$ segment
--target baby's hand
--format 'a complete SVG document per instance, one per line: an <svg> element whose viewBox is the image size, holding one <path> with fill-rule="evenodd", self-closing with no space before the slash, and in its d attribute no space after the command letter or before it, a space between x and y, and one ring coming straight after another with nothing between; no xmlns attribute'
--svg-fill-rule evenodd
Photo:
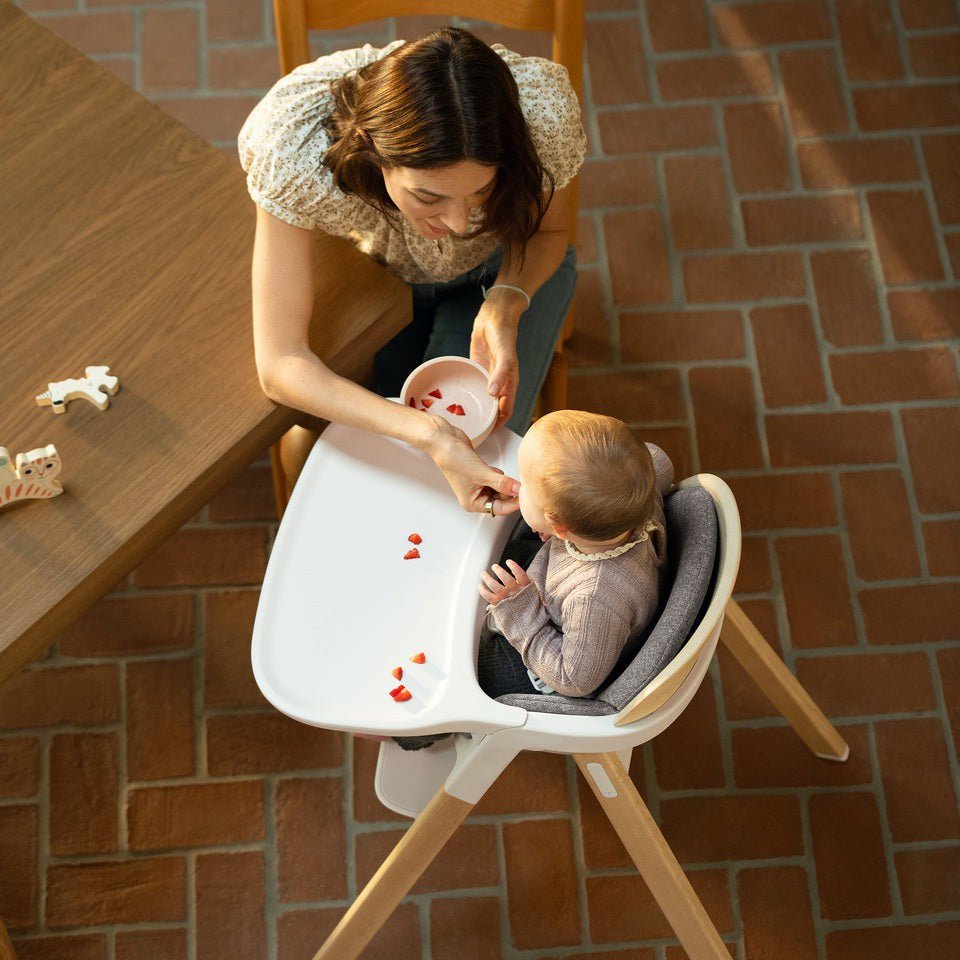
<svg viewBox="0 0 960 960"><path fill-rule="evenodd" d="M492 569L499 579L499 582L485 571L481 574L483 582L477 586L480 594L489 604L495 605L501 601L514 595L531 582L523 568L513 560L507 560L508 571L498 564L492 565Z"/></svg>

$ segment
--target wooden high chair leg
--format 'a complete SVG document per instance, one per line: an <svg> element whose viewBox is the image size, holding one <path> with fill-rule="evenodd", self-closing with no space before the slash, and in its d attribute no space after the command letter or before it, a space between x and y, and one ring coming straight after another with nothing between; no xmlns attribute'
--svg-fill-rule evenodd
<svg viewBox="0 0 960 960"><path fill-rule="evenodd" d="M577 764L657 902L691 960L729 960L730 954L616 753L574 754Z"/></svg>
<svg viewBox="0 0 960 960"><path fill-rule="evenodd" d="M274 491L278 520L282 517L293 489L319 433L315 431L296 424L284 434L279 441L271 446L270 455Z"/></svg>
<svg viewBox="0 0 960 960"><path fill-rule="evenodd" d="M286 477L282 467L280 440L270 446L270 459L276 510L278 520L282 519L287 504L289 500L289 492L287 488Z"/></svg>
<svg viewBox="0 0 960 960"><path fill-rule="evenodd" d="M721 635L721 640L817 757L843 762L849 757L849 746L840 735L735 601L731 599L727 604Z"/></svg>
<svg viewBox="0 0 960 960"><path fill-rule="evenodd" d="M554 352L539 398L539 416L559 410L566 409L568 396L568 362L558 343L558 349Z"/></svg>
<svg viewBox="0 0 960 960"><path fill-rule="evenodd" d="M0 960L16 960L14 950L2 920L0 920Z"/></svg>
<svg viewBox="0 0 960 960"><path fill-rule="evenodd" d="M355 960L472 809L473 804L449 795L443 785L409 828L332 932L313 960Z"/></svg>

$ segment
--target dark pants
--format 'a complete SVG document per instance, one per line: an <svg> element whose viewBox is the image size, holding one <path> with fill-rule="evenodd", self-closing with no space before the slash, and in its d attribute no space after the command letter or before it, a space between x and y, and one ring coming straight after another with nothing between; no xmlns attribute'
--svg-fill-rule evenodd
<svg viewBox="0 0 960 960"><path fill-rule="evenodd" d="M540 694L533 686L519 654L506 638L495 632L483 630L479 642L477 672L479 685L484 692L493 699L512 693ZM512 559L525 569L529 566L542 544L538 535L521 519L508 541L499 562L502 566L507 559ZM393 738L404 750L417 750L449 737L450 732L420 736Z"/></svg>
<svg viewBox="0 0 960 960"><path fill-rule="evenodd" d="M450 281L432 284L410 284L413 296L413 320L378 352L375 358L376 391L384 397L399 396L407 375L420 364L435 357L451 355L469 357L473 322L483 302L481 283L489 287L494 282L502 262L502 250L498 249L486 262ZM520 320L517 339L519 379L514 412L506 426L521 437L527 430L574 292L576 277L576 254L571 245L557 269L535 294Z"/></svg>

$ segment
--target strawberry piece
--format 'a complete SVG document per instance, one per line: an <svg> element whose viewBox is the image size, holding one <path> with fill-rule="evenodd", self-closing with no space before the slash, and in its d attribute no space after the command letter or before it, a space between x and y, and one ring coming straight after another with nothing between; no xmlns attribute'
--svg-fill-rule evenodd
<svg viewBox="0 0 960 960"><path fill-rule="evenodd" d="M401 684L389 691L390 696L396 699L399 694L406 688Z"/></svg>
<svg viewBox="0 0 960 960"><path fill-rule="evenodd" d="M400 691L393 699L397 702L403 702L408 701L412 698L412 694L409 689L404 688L406 687L401 687Z"/></svg>
<svg viewBox="0 0 960 960"><path fill-rule="evenodd" d="M422 544L422 537L417 533L413 533L408 536L408 541L416 545Z"/></svg>
<svg viewBox="0 0 960 960"><path fill-rule="evenodd" d="M419 652L409 658L412 663L422 664L426 662L426 657L423 652Z"/></svg>
<svg viewBox="0 0 960 960"><path fill-rule="evenodd" d="M408 405L411 407L416 408L416 405L415 398L411 396L409 400Z"/></svg>
<svg viewBox="0 0 960 960"><path fill-rule="evenodd" d="M437 399L442 399L442 394L439 389L435 389L429 392L429 396L433 397Z"/></svg>
<svg viewBox="0 0 960 960"><path fill-rule="evenodd" d="M420 554L417 548L415 547L405 553L403 560L415 559L420 558Z"/></svg>
<svg viewBox="0 0 960 960"><path fill-rule="evenodd" d="M455 404L455 414L459 416L464 416L465 412L464 408L459 404Z"/></svg>
<svg viewBox="0 0 960 960"><path fill-rule="evenodd" d="M456 412L457 405L452 403L446 407L446 410L454 415Z"/></svg>
<svg viewBox="0 0 960 960"><path fill-rule="evenodd" d="M398 680L401 680L403 675L403 668L397 665L391 672L393 677Z"/></svg>
<svg viewBox="0 0 960 960"><path fill-rule="evenodd" d="M421 398L421 403L425 408L429 408L433 404L434 400L428 397L423 397L425 398Z"/></svg>

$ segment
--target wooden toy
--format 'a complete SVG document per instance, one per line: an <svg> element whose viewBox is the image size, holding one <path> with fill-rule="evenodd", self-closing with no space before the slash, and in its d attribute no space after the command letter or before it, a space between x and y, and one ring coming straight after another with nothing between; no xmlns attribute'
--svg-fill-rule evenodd
<svg viewBox="0 0 960 960"><path fill-rule="evenodd" d="M61 484L56 478L60 474L61 464L60 457L54 445L49 443L46 447L39 447L25 453L18 453L16 457L16 467L12 467L8 450L0 445L0 507L22 500L37 498L42 499L55 497L64 491Z"/></svg>
<svg viewBox="0 0 960 960"><path fill-rule="evenodd" d="M36 401L39 406L51 406L57 415L65 412L67 401L77 398L87 399L101 410L107 409L109 402L109 396L115 395L119 389L119 381L117 377L108 375L109 366L87 366L85 370L85 378L73 378L48 384L48 390L36 397Z"/></svg>

